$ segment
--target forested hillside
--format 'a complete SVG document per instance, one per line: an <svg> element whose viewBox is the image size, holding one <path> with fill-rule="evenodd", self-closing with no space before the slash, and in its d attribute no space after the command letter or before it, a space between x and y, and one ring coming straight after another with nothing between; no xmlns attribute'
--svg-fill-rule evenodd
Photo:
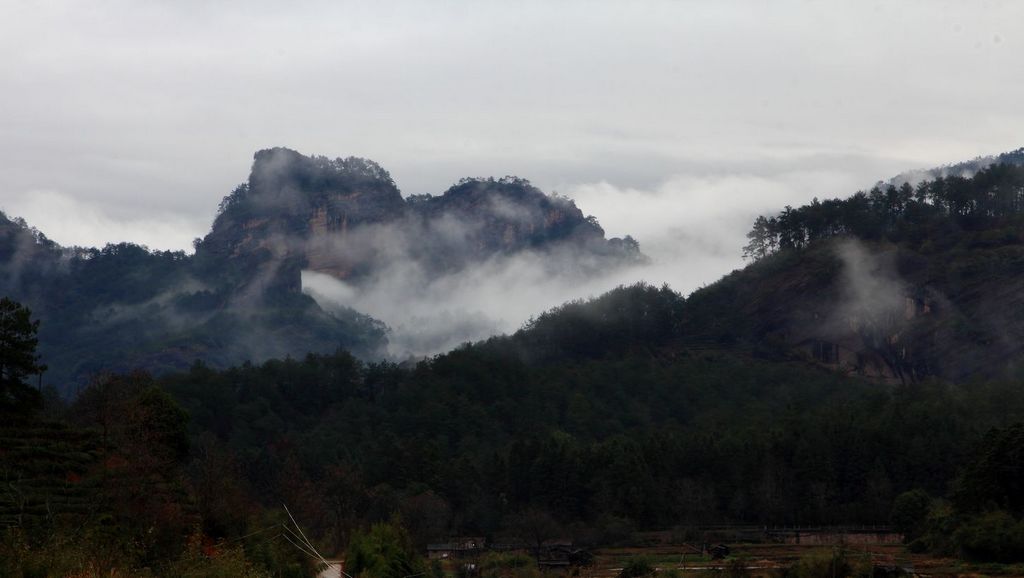
<svg viewBox="0 0 1024 578"><path fill-rule="evenodd" d="M920 182L916 187L905 181L898 187L892 184L857 193L846 199L815 200L810 204L797 208L787 207L776 216L758 218L748 236L750 242L743 250L748 257L760 259L781 249L802 248L820 239L849 234L861 239L885 239L895 242L906 241L917 247L949 242L938 233L966 233L985 230L1001 232L1003 228L1015 224L1024 211L1024 166L1012 164L995 164L981 169L971 176L948 176ZM993 241L1000 239L997 233L991 236Z"/></svg>
<svg viewBox="0 0 1024 578"><path fill-rule="evenodd" d="M343 352L216 371L202 365L155 381L144 374L104 378L87 387L72 406L48 411L90 434L75 464L57 466L76 491L103 497L91 509L60 505L49 482L23 502L5 504L9 516L20 516L47 501L51 514L18 520L23 539L44 551L56 528L86 525L80 540L124 540L136 545L109 553L109 561L126 564L169 559L187 551L188 540L236 546L268 568L300 562L285 544L243 537L281 523L285 503L324 552L342 551L360 528L398 516L416 547L454 535L484 535L506 540L569 538L582 545L627 542L635 531L720 523L789 524L889 523L898 497L939 508L965 465L992 445L990 428L1010 426L1024 415L1024 392L1015 381L956 384L931 381L894 387L840 374L810 362L757 359L748 354L686 344L685 326L669 321L688 304L672 291L637 284L548 313L517 334L462 348L415 365L367 364ZM156 489L139 502L120 485L159 472ZM3 462L8 481L19 487L29 463L21 452ZM971 487L1002 497L986 480L1002 473L979 468ZM923 536L929 532L924 516L912 509L899 520ZM151 523L166 532L140 544L131 536ZM7 434L27 446L41 425ZM958 501L964 513L979 511L982 498ZM933 545L956 552L959 543L947 540ZM110 534L98 534L103 519L111 520Z"/></svg>
<svg viewBox="0 0 1024 578"><path fill-rule="evenodd" d="M90 559L104 567L159 567L171 572L217 563L292 576L310 571L310 560L279 537L296 530L290 511L319 550L361 552L384 539L403 552L402 568L429 572L414 556L425 544L461 534L525 544L565 538L582 545L629 543L636 531L731 523L764 525L895 524L914 548L979 560L1024 560L1024 523L1019 499L1024 392L1019 379L1022 336L1020 263L1024 263L1024 169L1000 164L977 174L855 194L851 199L820 202L760 219L751 235L753 264L687 296L641 283L542 312L512 335L495 337L414 363L366 362L343 349L221 368L202 362L155 377L143 372L98 375L69 405L50 397L44 404L29 384L47 358L22 358L22 371L2 384L9 415L0 467L10 493L0 495L0 514L11 529L2 546L17 565ZM37 328L19 311L11 335L32 336ZM82 261L86 267L106 263L103 252ZM54 250L39 236L33 251ZM178 258L148 254L139 260Z"/></svg>
<svg viewBox="0 0 1024 578"><path fill-rule="evenodd" d="M0 293L26 303L43 322L39 343L50 368L44 379L69 394L100 372L142 369L158 374L187 368L197 358L218 369L240 363L344 349L366 360L388 357L388 328L380 321L341 303L323 307L303 291L302 271L319 273L347 283L350 291L375 291L380 276L396 270L390 285L425 284L487 263L528 255L550 275L582 280L645 259L633 239L608 239L594 217L586 217L569 199L547 195L522 178L464 179L441 195L403 198L387 171L372 161L353 157L333 159L277 148L257 152L248 180L223 199L210 233L195 242L194 256L180 251L154 251L126 242L98 248L61 247L23 221L0 213Z"/></svg>
<svg viewBox="0 0 1024 578"><path fill-rule="evenodd" d="M605 345L604 353L566 355L551 363L524 363L512 338L459 350L411 368L360 365L347 356L319 357L217 373L200 368L163 382L193 418L197 432L209 432L228 451L260 459L245 469L256 487L280 497L305 495L311 517L331 498L330 483L343 483L359 515L407 507L407 523L436 524L421 539L453 533L499 533L520 512L541 510L590 541L621 527L651 529L703 523L822 524L887 522L894 496L917 487L940 496L988 427L1004 424L1024 409L1024 393L1013 383L959 386L930 383L894 389L846 377L799 362L767 362L719 351L687 350L670 341ZM321 516L321 532L341 532L354 522Z"/></svg>
<svg viewBox="0 0 1024 578"><path fill-rule="evenodd" d="M933 377L954 381L1018 377L1024 348L1024 307L1024 167L994 164L971 177L941 178L911 186L877 188L845 198L819 201L756 220L745 252L755 262L690 296L687 324L695 336L767 355L801 354L835 369L896 383L918 382Z"/></svg>

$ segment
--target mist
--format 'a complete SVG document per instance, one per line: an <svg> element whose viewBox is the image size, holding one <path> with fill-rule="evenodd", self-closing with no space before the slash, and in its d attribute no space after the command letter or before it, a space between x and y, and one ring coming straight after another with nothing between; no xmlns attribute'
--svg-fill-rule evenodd
<svg viewBox="0 0 1024 578"><path fill-rule="evenodd" d="M357 287L326 274L307 271L302 272L303 290L328 310L338 306L350 307L380 320L389 325L389 353L396 358L420 357L449 350L463 343L481 340L493 335L513 332L531 317L566 301L598 295L635 277L630 274L631 268L589 278L574 274L552 275L551 269L561 264L570 265L571 256L534 253L528 253L509 257L501 257L431 280L413 263L406 261L391 265L368 286Z"/></svg>
<svg viewBox="0 0 1024 578"><path fill-rule="evenodd" d="M914 167L926 167L1020 147L1022 84L1013 76L1024 42L1024 4L996 1L981 9L971 3L914 1L891 3L779 1L773 2L701 3L655 0L642 7L615 1L480 3L342 3L315 1L285 8L280 2L219 3L198 9L191 3L113 0L99 5L57 0L45 3L0 3L0 65L6 84L0 96L0 163L0 208L23 217L62 244L98 245L130 240L160 249L190 250L191 239L205 234L218 201L247 167L253 150L275 145L372 158L388 168L407 195L435 191L464 176L518 174L551 191L604 182L620 188L652 189L678 175L700 179L712 174L743 175L766 165L791 171L832 166L859 177L858 187ZM62 218L39 197L46 193L73 200L101 218ZM607 227L612 216L591 208Z"/></svg>
<svg viewBox="0 0 1024 578"><path fill-rule="evenodd" d="M907 284L897 273L894 252L883 253L873 252L856 239L848 239L839 243L836 248L837 255L842 262L841 297L835 308L832 322L837 333L852 331L877 335L888 338L897 333L907 320L907 300L909 296Z"/></svg>
<svg viewBox="0 0 1024 578"><path fill-rule="evenodd" d="M385 322L389 328L389 354L395 358L419 357L446 351L461 344L517 330L529 318L566 301L598 295L620 284L636 282L646 267L639 264L627 264L567 242L537 250L525 250L508 254L499 253L481 262L467 258L468 236L483 225L445 214L416 226L406 220L397 224L361 226L341 239L314 239L320 251L329 250L344 262L364 259L371 254L380 265L369 277L348 283L331 274L309 270L302 271L302 289L328 311L350 308ZM451 267L437 268L438 260L456 265ZM433 241L427 248L419 244L427 238ZM323 244L335 244L333 250Z"/></svg>
<svg viewBox="0 0 1024 578"><path fill-rule="evenodd" d="M516 331L532 317L570 300L593 298L615 287L642 281L659 286L665 284L685 295L744 265L740 252L753 219L760 214L777 212L784 203L799 203L830 190L837 194L852 193L858 179L842 173L822 170L773 174L678 176L650 188L623 188L604 182L572 186L560 191L586 214L595 215L609 237L629 235L637 239L649 262L611 268L598 260L588 263L581 253L567 248L495 257L436 278L427 273L415 256L417 239L429 236L389 227L365 226L343 241L320 249L364 258L368 250L386 258L387 266L367 281L345 282L331 275L310 270L302 272L302 289L327 310L345 306L379 319L389 326L389 354L400 359L436 354L465 343ZM425 225L453 244L439 251L456 252L467 231L481 225L446 216Z"/></svg>

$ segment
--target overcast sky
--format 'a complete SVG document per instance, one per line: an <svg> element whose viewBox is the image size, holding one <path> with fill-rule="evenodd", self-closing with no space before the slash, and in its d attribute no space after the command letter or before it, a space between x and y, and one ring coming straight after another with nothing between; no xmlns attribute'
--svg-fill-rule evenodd
<svg viewBox="0 0 1024 578"><path fill-rule="evenodd" d="M0 209L25 218L60 243L90 245L122 240L181 250L207 231L220 198L245 179L255 149L284 145L308 154L369 157L389 169L404 194L442 191L460 177L515 174L572 197L613 235L631 234L672 273L655 273L686 291L738 265L743 236L753 214L819 196L843 195L904 170L952 162L1024 146L1024 2L788 2L578 1L351 2L47 1L0 0Z"/></svg>

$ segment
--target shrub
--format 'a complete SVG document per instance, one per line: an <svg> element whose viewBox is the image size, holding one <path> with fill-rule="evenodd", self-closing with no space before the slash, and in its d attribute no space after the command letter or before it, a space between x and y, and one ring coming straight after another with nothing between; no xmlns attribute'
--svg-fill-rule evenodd
<svg viewBox="0 0 1024 578"><path fill-rule="evenodd" d="M656 569L647 558L638 556L631 559L625 563L623 568L619 575L619 578L637 578L654 575Z"/></svg>
<svg viewBox="0 0 1024 578"><path fill-rule="evenodd" d="M1005 511L995 510L970 519L960 526L954 535L954 540L964 557L975 561L1012 562L1024 560L1024 522L1018 521Z"/></svg>

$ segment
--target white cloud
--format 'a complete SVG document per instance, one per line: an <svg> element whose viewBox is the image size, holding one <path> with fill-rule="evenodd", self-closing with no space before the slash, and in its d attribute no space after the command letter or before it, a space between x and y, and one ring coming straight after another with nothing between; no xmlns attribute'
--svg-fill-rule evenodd
<svg viewBox="0 0 1024 578"><path fill-rule="evenodd" d="M102 246L106 244L127 241L144 245L152 249L177 250L188 247L191 252L191 240L203 233L198 223L183 216L164 213L148 215L139 215L127 218L116 218L104 212L101 207L56 191L33 191L0 201L0 209L10 216L22 217L52 240L64 246Z"/></svg>
<svg viewBox="0 0 1024 578"><path fill-rule="evenodd" d="M326 275L308 271L303 273L303 288L327 308L334 303L353 308L386 322L391 329L391 354L397 357L426 355L444 351L466 341L476 341L498 333L512 333L534 315L570 300L597 296L617 286L643 280L656 285L666 283L685 294L743 265L740 256L746 233L756 215L776 211L785 204L802 202L823 190L852 190L858 183L848 174L826 171L808 171L769 175L676 176L650 189L623 188L604 183L573 186L564 191L584 212L598 214L609 236L634 235L652 261L647 265L608 270L585 279L574 273L577 256L570 253L541 256L529 252L494 260L436 279L426 275L404 249L389 251L390 264L370 281L356 287ZM347 250L361 243L380 249L386 240L402 237L398 231L383 236L371 229L362 242L359 235L349 238Z"/></svg>
<svg viewBox="0 0 1024 578"><path fill-rule="evenodd" d="M854 175L837 171L807 170L766 175L745 174L696 176L678 175L650 189L619 187L606 183L573 186L564 191L586 212L596 215L608 234L613 236L632 235L640 242L642 250L652 258L652 265L642 270L629 273L655 284L667 283L684 294L712 281L742 265L741 249L746 243L745 235L757 215L775 213L787 204L800 205L817 196L830 196L830 190L844 196L862 185Z"/></svg>
<svg viewBox="0 0 1024 578"><path fill-rule="evenodd" d="M1013 2L966 3L925 0L893 3L779 1L714 3L659 0L637 3L608 0L497 2L221 2L213 3L111 0L99 2L0 3L0 201L25 190L57 190L125 219L166 212L209 218L220 197L243 179L254 150L278 144L330 156L365 155L387 166L407 193L436 192L463 176L519 174L546 188L605 180L620 186L648 186L698 166L742 174L750 165L771 160L787 170L809 170L816 156L845 156L864 181L904 170L1016 148L1024 128L1024 86L1011 74L1024 47L1024 4Z"/></svg>
<svg viewBox="0 0 1024 578"><path fill-rule="evenodd" d="M688 291L738 266L743 237L753 215L820 196L843 195L910 168L927 167L1017 148L1024 130L1024 86L1014 74L1024 49L1024 3L921 0L893 3L846 1L723 2L587 0L503 2L186 2L155 0L0 2L0 206L68 245L130 240L161 248L188 249L192 238L206 231L220 198L245 179L254 150L280 145L315 154L370 157L389 169L405 193L440 192L463 176L521 175L544 189L570 195L614 235L633 234L656 262L642 276ZM601 289L594 285L568 295L555 288L498 313L504 292L458 293L469 305L510 327L555 301Z"/></svg>

